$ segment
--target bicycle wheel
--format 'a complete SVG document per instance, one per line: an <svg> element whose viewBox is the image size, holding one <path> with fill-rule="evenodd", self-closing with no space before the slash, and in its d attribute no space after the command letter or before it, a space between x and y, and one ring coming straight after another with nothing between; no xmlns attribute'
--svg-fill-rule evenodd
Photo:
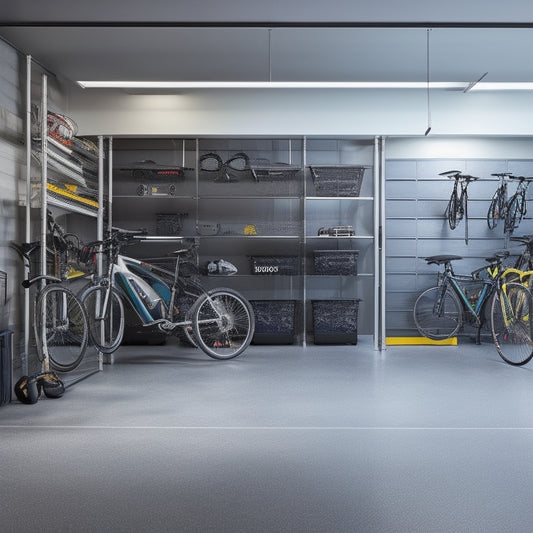
<svg viewBox="0 0 533 533"><path fill-rule="evenodd" d="M508 203L506 216L505 221L504 233L512 234L519 225L524 215L525 204L525 200L523 196L515 194Z"/></svg>
<svg viewBox="0 0 533 533"><path fill-rule="evenodd" d="M82 361L87 348L88 340L88 325L86 312L82 304L72 291L60 285L50 284L43 289L38 295L34 310L34 328L39 358L44 362L48 356L49 364L54 370L68 372L77 368Z"/></svg>
<svg viewBox="0 0 533 533"><path fill-rule="evenodd" d="M219 288L202 295L198 298L191 311L191 318L193 323L194 339L199 347L209 356L216 359L231 359L241 354L249 345L252 339L255 327L254 313L250 304L247 300L234 290L226 288Z"/></svg>
<svg viewBox="0 0 533 533"><path fill-rule="evenodd" d="M442 287L437 286L428 289L421 293L417 299L414 306L414 319L417 329L422 335L431 339L438 340L446 339L454 336L459 330L463 322L461 305L456 295L449 290L445 290L442 301L438 303L442 293Z"/></svg>
<svg viewBox="0 0 533 533"><path fill-rule="evenodd" d="M125 318L124 317L124 308L121 297L115 289L101 286L93 286L82 294L81 300L84 305L87 312L90 338L99 351L105 354L110 354L116 351L119 347L123 339ZM106 303L106 295L108 299Z"/></svg>
<svg viewBox="0 0 533 533"><path fill-rule="evenodd" d="M495 229L498 224L499 219L503 218L504 214L502 207L501 195L498 190L494 195L491 201L487 214L487 224L489 229Z"/></svg>
<svg viewBox="0 0 533 533"><path fill-rule="evenodd" d="M446 216L447 216L450 229L454 230L456 228L459 221L458 216L458 200L456 195L453 193L449 200L446 211Z"/></svg>
<svg viewBox="0 0 533 533"><path fill-rule="evenodd" d="M517 366L524 365L533 358L532 323L533 303L530 291L522 285L515 283L507 283L505 291L497 291L493 298L491 306L491 330L494 343L501 358L509 364Z"/></svg>

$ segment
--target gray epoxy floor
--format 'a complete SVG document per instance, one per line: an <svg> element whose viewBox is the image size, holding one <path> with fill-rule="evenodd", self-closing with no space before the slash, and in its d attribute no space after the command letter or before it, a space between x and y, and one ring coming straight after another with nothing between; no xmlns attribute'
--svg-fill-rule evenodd
<svg viewBox="0 0 533 533"><path fill-rule="evenodd" d="M533 531L533 364L517 369L502 362L491 345L389 347L384 353L373 352L371 339L361 338L358 346L252 346L242 358L224 362L213 361L200 352L176 346L121 347L112 366L69 389L63 398L26 406L16 402L0 409L1 531L144 532L520 532Z"/></svg>

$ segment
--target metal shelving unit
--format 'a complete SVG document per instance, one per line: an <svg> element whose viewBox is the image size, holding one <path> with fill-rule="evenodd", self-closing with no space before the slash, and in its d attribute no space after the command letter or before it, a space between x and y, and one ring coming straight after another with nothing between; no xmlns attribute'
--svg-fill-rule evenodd
<svg viewBox="0 0 533 533"><path fill-rule="evenodd" d="M133 229L145 226L153 235L153 215L160 212L188 212L188 217L184 218L181 237L199 242L199 265L223 257L236 265L240 273L226 278L223 283L240 291L251 300L297 300L303 311L299 318L299 344L306 344L306 304L309 289L317 280L330 285L339 282L338 293L346 292L346 281L353 282L351 291L362 289L365 295L362 305L371 318L364 320L363 334L373 334L376 349L381 348L380 334L379 239L379 200L381 175L375 162L376 142L374 138L350 140L339 138L335 142L357 146L354 165L341 165L342 168L360 165L362 157L365 168L364 185L359 196L320 196L309 186L308 161L308 137L288 139L225 138L170 139L147 138L145 146L142 139L114 139L114 157L115 161L113 206L113 225ZM359 228L352 237L336 237L335 242L342 247L358 246L364 250L361 271L351 280L344 276L314 276L309 269L308 251L314 246L318 248L335 241L308 231L312 204L319 210L333 203L344 216L359 219ZM140 197L126 192L134 186L133 177L117 172L125 159L133 160L154 159L165 163L174 162L190 168L174 195ZM300 268L294 275L255 275L250 272L250 255L298 255ZM251 160L261 162L244 170L233 171L229 179L220 179L218 172L201 170L197 162L206 154L215 153L224 161L241 152L247 153ZM148 247L127 250L133 254L164 255L172 245L172 236L155 236L146 242ZM211 235L199 235L195 229L198 223L218 223L218 233ZM257 179L251 170L266 169L275 173L273 177L266 174ZM205 276L204 284L220 285L220 277ZM254 234L245 234L247 225L253 227ZM283 170L290 171L285 177L278 175ZM345 153L335 157L346 157Z"/></svg>
<svg viewBox="0 0 533 533"><path fill-rule="evenodd" d="M54 216L82 215L90 220L97 239L101 239L103 235L104 203L104 163L103 136L98 139L98 155L92 158L97 168L97 199L88 201L86 196L81 194L77 189L82 179L74 180L70 171L63 174L60 167L56 166L51 170L50 163L51 147L49 141L48 113L49 109L48 77L46 73L41 73L39 110L40 124L38 136L32 135L34 115L32 105L32 60L28 56L26 65L28 89L26 95L26 146L27 176L25 205L26 211L26 223L25 238L26 242L38 240L43 243L47 243L47 212L51 210ZM36 356L32 341L32 300L28 290L25 294L24 331L24 353L22 357L22 369L25 374L31 373L30 366L35 367L35 362L30 365L30 358ZM87 353L86 360L77 370L62 377L68 386L93 373L102 369L102 359L96 351L94 354ZM41 246L38 267L40 274L47 275L47 246ZM66 186L57 187L51 176L62 178L64 183L74 181L70 188ZM37 161L38 165L32 165L32 161ZM55 194L56 190L60 190L60 194Z"/></svg>

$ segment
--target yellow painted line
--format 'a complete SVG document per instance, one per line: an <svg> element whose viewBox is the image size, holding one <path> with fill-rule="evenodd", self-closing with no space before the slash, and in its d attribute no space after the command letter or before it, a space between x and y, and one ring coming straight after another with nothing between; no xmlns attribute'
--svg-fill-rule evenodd
<svg viewBox="0 0 533 533"><path fill-rule="evenodd" d="M453 337L448 339L438 340L434 340L424 337L386 337L386 345L450 345L457 346L457 337Z"/></svg>

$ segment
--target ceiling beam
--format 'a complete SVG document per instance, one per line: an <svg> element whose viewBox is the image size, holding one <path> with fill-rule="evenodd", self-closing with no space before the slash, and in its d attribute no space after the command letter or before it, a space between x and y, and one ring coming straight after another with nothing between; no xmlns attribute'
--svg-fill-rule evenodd
<svg viewBox="0 0 533 533"><path fill-rule="evenodd" d="M69 28L73 27L84 28L293 28L324 29L361 28L459 28L484 29L533 29L533 22L395 22L351 22L347 21L315 22L247 21L237 22L225 21L130 21L7 21L0 20L0 27L12 27Z"/></svg>

